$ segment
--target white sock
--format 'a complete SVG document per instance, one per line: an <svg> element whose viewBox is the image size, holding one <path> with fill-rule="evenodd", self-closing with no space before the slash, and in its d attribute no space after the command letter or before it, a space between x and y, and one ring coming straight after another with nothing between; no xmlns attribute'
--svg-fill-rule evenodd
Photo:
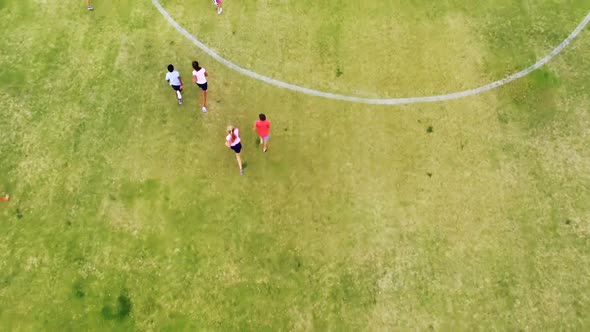
<svg viewBox="0 0 590 332"><path fill-rule="evenodd" d="M178 99L182 99L182 96L180 91L176 91L177 97Z"/></svg>

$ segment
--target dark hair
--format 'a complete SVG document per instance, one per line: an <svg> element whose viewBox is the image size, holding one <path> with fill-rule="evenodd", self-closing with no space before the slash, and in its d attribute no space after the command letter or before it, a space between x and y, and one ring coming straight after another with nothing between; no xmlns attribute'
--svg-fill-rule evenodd
<svg viewBox="0 0 590 332"><path fill-rule="evenodd" d="M196 61L193 61L192 63L192 67L196 70L198 71L202 68L198 65L200 64Z"/></svg>
<svg viewBox="0 0 590 332"><path fill-rule="evenodd" d="M171 64L169 64L167 68L169 72L173 72L174 70L174 66Z"/></svg>
<svg viewBox="0 0 590 332"><path fill-rule="evenodd" d="M266 118L265 114L261 114L263 113L259 114L259 118L261 121L265 121L266 119Z"/></svg>

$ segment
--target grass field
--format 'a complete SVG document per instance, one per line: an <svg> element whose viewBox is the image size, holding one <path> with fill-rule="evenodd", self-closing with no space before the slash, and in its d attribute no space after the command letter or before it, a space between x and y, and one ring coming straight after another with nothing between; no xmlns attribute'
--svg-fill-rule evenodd
<svg viewBox="0 0 590 332"><path fill-rule="evenodd" d="M32 0L0 0L0 191L11 192L12 201L0 204L0 331L188 330L251 331L546 330L584 331L590 329L590 66L588 29L545 68L497 90L451 102L390 107L344 103L289 92L243 76L215 62L174 30L148 0L96 0L94 12L87 12L82 1ZM224 0L224 15L217 16L210 0L161 0L162 5L191 33L232 61L267 76L316 89L368 97L403 97L452 92L489 83L534 63L561 42L590 10L590 0L482 1ZM164 79L166 65L173 62L189 82L191 61L197 59L210 73L209 113L201 114L197 87L186 83L184 106L177 105ZM233 154L223 144L228 123L241 127L247 173L240 177ZM262 154L250 129L260 111L274 124L268 153Z"/></svg>

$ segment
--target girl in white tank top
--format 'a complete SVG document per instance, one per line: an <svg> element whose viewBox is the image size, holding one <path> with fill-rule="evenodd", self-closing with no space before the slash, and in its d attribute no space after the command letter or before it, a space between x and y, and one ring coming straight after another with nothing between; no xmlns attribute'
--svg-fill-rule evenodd
<svg viewBox="0 0 590 332"><path fill-rule="evenodd" d="M193 61L192 64L193 69L192 75L193 73L193 82L197 84L201 88L203 97L202 104L202 109L201 109L203 113L207 112L206 106L207 92L208 88L208 84L207 80L208 74L205 68L200 67L198 61Z"/></svg>

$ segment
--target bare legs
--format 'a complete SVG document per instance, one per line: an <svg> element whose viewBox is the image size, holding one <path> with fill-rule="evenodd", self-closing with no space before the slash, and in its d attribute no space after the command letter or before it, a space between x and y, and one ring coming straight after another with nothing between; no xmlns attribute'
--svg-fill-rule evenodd
<svg viewBox="0 0 590 332"><path fill-rule="evenodd" d="M90 10L94 9L93 8L91 5L90 0L86 0L87 5L87 9Z"/></svg>
<svg viewBox="0 0 590 332"><path fill-rule="evenodd" d="M178 103L178 104L182 104L183 102L182 96L181 91L182 93L182 87L181 89L177 91L178 90L174 90L175 98L177 99Z"/></svg>
<svg viewBox="0 0 590 332"><path fill-rule="evenodd" d="M202 92L203 97L202 102L202 111L203 113L207 112L206 106L207 96L207 92L208 91L204 90Z"/></svg>
<svg viewBox="0 0 590 332"><path fill-rule="evenodd" d="M219 16L222 12L223 11L222 6L222 2L220 1L214 1L214 2L217 7L217 12Z"/></svg>
<svg viewBox="0 0 590 332"><path fill-rule="evenodd" d="M266 152L268 149L268 140L266 140L262 137L260 137L260 146L261 144L263 148L263 152Z"/></svg>
<svg viewBox="0 0 590 332"><path fill-rule="evenodd" d="M236 157L238 164L240 172L241 173L243 173L243 167L241 158L241 154L240 153L236 153Z"/></svg>

